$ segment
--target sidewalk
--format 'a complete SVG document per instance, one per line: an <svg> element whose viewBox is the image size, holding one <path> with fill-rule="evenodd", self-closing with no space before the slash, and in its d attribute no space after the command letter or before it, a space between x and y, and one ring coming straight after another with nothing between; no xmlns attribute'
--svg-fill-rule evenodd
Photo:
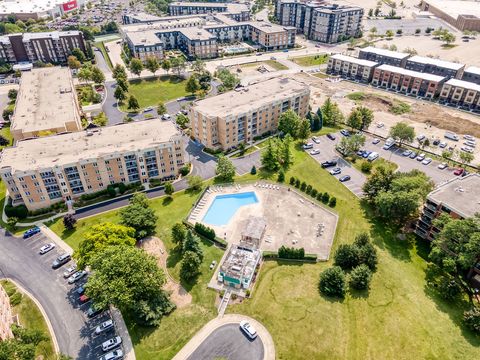
<svg viewBox="0 0 480 360"><path fill-rule="evenodd" d="M49 228L46 226L42 224L40 227L41 232L47 237L52 240L52 241L66 252L70 254L73 254L74 250L64 241L55 233Z"/></svg>
<svg viewBox="0 0 480 360"><path fill-rule="evenodd" d="M273 340L269 332L261 323L254 319L243 315L235 314L229 314L222 317L218 317L212 320L208 323L198 332L194 336L175 356L173 360L186 360L204 340L216 329L226 324L239 323L243 320L246 320L251 323L256 330L258 335L262 342L264 347L264 360L275 360L275 348Z"/></svg>
<svg viewBox="0 0 480 360"><path fill-rule="evenodd" d="M136 358L132 342L126 325L120 311L112 306L111 308L111 312L118 334L122 339L124 354L123 360L136 360Z"/></svg>

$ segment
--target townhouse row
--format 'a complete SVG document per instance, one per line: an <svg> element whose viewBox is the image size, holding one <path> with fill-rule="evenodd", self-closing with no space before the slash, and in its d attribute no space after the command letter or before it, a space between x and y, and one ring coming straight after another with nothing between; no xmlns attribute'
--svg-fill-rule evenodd
<svg viewBox="0 0 480 360"><path fill-rule="evenodd" d="M371 84L378 87L417 97L438 101L443 104L459 106L467 110L480 112L480 68L470 67L465 69L465 65L426 57L417 56L386 50L369 47L361 50L358 58L339 54L331 56L327 68L327 73L344 77L352 80Z"/></svg>

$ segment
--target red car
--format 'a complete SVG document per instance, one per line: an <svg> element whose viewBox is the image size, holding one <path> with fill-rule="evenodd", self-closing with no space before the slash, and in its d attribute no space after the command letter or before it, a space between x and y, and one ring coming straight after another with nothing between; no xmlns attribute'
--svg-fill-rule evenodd
<svg viewBox="0 0 480 360"><path fill-rule="evenodd" d="M79 299L81 303L85 303L89 301L90 299L87 295L83 294L84 295L81 295Z"/></svg>
<svg viewBox="0 0 480 360"><path fill-rule="evenodd" d="M464 170L463 168L460 168L456 169L453 173L454 175L459 176L463 174Z"/></svg>

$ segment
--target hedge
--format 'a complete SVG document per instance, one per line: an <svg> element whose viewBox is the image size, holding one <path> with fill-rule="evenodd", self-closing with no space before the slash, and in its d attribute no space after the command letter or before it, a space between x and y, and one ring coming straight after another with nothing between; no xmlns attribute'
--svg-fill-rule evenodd
<svg viewBox="0 0 480 360"><path fill-rule="evenodd" d="M199 234L211 240L214 240L216 236L215 232L213 229L206 226L201 223L197 222L194 227L195 231Z"/></svg>
<svg viewBox="0 0 480 360"><path fill-rule="evenodd" d="M279 259L293 261L317 262L317 254L304 254L303 258L299 259L289 258L291 259L285 258L280 258L278 254L278 252L272 251L264 251L263 250L262 255L264 259ZM294 249L297 250L299 249Z"/></svg>
<svg viewBox="0 0 480 360"><path fill-rule="evenodd" d="M11 204L7 204L5 207L5 214L9 217L15 217L19 219L25 219L28 215L28 210L26 206L24 205L12 206Z"/></svg>

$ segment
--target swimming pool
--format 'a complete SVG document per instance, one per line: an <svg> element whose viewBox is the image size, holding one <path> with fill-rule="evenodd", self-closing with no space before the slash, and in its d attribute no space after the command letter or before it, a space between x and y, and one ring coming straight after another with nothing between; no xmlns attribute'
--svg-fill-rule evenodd
<svg viewBox="0 0 480 360"><path fill-rule="evenodd" d="M208 224L218 226L226 225L235 214L240 207L251 204L258 203L258 201L255 192L245 192L243 193L221 195L217 195L210 206L202 221Z"/></svg>

